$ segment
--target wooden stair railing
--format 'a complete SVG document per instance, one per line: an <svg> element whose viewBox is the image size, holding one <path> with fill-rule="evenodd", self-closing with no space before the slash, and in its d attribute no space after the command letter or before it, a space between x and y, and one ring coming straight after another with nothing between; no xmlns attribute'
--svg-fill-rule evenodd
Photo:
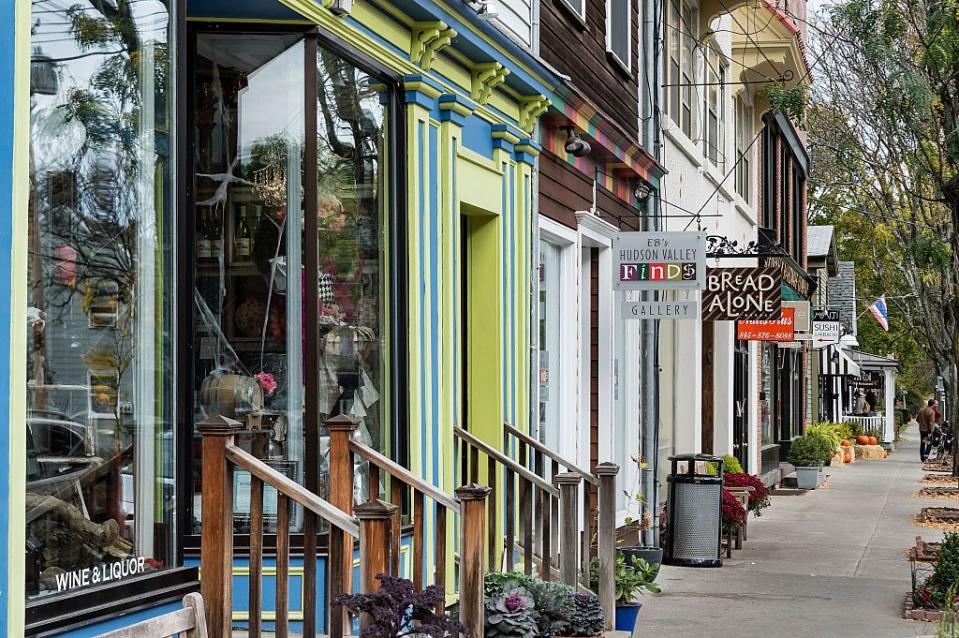
<svg viewBox="0 0 959 638"><path fill-rule="evenodd" d="M615 552L616 478L620 467L609 462L597 465L595 474L581 468L537 440L508 423L503 423L504 449L509 457L511 439L516 441L516 462L530 469L536 476L559 485L563 494L559 502L569 504L560 518L556 508L549 507L542 495L534 500L534 510L531 521L543 521L550 517L549 525L542 527L533 540L541 547L545 540L544 535L551 531L555 534L561 520L560 548L579 548L579 569L583 582L587 584L590 562L594 554L599 558L599 594L610 629L615 608L614 572ZM577 562L568 556L561 563L562 580L571 584L577 581ZM591 496L593 488L597 493L596 522L595 529ZM597 546L593 550L593 538ZM555 539L550 542L555 548ZM521 526L529 523L521 521Z"/></svg>
<svg viewBox="0 0 959 638"><path fill-rule="evenodd" d="M451 515L460 517L459 597L460 619L467 628L466 636L481 638L484 630L484 591L486 543L485 534L485 506L490 490L474 481L455 490L455 497L418 477L406 468L353 438L359 424L343 415L325 422L330 435L330 464L331 502L347 511L352 506L354 477L354 456L369 462L368 485L371 498L384 492L392 505L390 525L390 573L400 575L401 522L404 502L410 505L412 528L412 578L414 589L420 591L424 586L428 542L433 544L433 584L440 586L448 593L453 580L448 574L450 552L447 546L447 532ZM431 503L435 516L435 524L431 540L425 537L427 498Z"/></svg>
<svg viewBox="0 0 959 638"><path fill-rule="evenodd" d="M331 529L329 548L330 568L327 585L331 600L336 595L346 591L346 575L335 566L345 565L344 556L349 556L352 563L353 539L359 539L360 555L363 576L362 591L372 591L379 585L371 576L388 570L388 555L383 558L382 537L390 533L390 510L387 504L372 501L366 504L368 509L356 518L321 498L260 460L234 445L234 434L242 428L241 422L217 415L203 421L196 427L202 436L203 473L201 553L201 592L206 603L208 632L212 638L232 638L233 516L233 476L235 468L251 473L249 572L249 637L256 638L261 635L263 556L264 487L268 485L277 491L276 538L276 589L275 634L277 638L286 638L289 634L289 535L291 500L328 524ZM345 627L339 614L330 616L329 638L342 638ZM316 631L316 603L303 606L304 626ZM303 578L304 600L316 600L316 579ZM304 572L316 574L316 553L304 552Z"/></svg>

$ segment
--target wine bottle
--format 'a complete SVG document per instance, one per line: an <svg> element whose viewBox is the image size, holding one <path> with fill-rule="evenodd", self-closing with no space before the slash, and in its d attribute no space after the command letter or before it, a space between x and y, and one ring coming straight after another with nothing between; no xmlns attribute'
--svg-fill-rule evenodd
<svg viewBox="0 0 959 638"><path fill-rule="evenodd" d="M251 236L247 219L247 205L239 205L239 219L237 223L234 239L234 256L236 260L244 260L249 259L251 252Z"/></svg>
<svg viewBox="0 0 959 638"><path fill-rule="evenodd" d="M219 258L223 253L223 231L222 214L214 207L212 210L210 229L210 258Z"/></svg>

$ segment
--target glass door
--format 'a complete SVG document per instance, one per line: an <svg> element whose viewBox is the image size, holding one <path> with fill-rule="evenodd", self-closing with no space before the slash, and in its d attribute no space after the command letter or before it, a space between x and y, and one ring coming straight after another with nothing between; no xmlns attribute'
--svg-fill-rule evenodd
<svg viewBox="0 0 959 638"><path fill-rule="evenodd" d="M305 42L303 34L243 34L200 32L195 41L192 121L194 138L193 177L194 186L193 223L194 306L193 351L194 423L217 414L243 422L237 444L302 484L305 454L303 370L303 197L305 126ZM238 471L235 480L235 520L240 532L244 515L249 515L249 475ZM201 458L194 453L193 533L200 533ZM297 515L291 527L299 532L301 521ZM266 514L276 502L267 495Z"/></svg>
<svg viewBox="0 0 959 638"><path fill-rule="evenodd" d="M540 345L539 360L539 421L536 435L538 440L552 450L560 450L561 389L560 378L563 363L561 359L561 319L560 315L561 273L561 247L541 239L540 244L539 288L539 341Z"/></svg>

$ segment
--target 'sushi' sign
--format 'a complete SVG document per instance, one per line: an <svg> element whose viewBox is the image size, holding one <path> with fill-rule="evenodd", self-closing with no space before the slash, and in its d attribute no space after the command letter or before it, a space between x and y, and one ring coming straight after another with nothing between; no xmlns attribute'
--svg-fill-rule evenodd
<svg viewBox="0 0 959 638"><path fill-rule="evenodd" d="M706 286L703 296L703 321L759 320L776 320L780 318L782 306L781 290L782 280L781 272L774 268L717 268L707 270Z"/></svg>

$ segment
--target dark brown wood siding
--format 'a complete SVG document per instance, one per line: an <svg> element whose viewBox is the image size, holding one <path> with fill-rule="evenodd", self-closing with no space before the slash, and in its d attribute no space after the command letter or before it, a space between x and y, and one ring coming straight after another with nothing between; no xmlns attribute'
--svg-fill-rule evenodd
<svg viewBox="0 0 959 638"><path fill-rule="evenodd" d="M543 0L541 4L541 55L551 65L571 78L571 82L631 136L638 141L638 93L639 49L638 0L629 0L631 4L632 36L630 69L629 74L607 54L606 37L606 24L607 0L586 0L585 27L563 0Z"/></svg>

